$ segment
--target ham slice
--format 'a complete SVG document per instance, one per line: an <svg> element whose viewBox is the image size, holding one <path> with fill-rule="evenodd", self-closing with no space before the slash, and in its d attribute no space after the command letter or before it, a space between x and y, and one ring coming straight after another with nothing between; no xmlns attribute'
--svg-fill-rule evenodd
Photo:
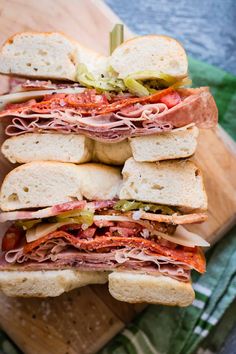
<svg viewBox="0 0 236 354"><path fill-rule="evenodd" d="M21 82L20 88L18 85L18 90L22 91L41 90L53 90L69 88L74 88L83 87L78 83L52 83L49 79L48 81L36 80L25 80L22 84Z"/></svg>
<svg viewBox="0 0 236 354"><path fill-rule="evenodd" d="M58 132L67 134L72 133L81 134L96 140L103 142L119 142L129 137L145 135L163 132L171 131L173 127L170 123L165 122L161 123L155 120L145 120L141 117L142 113L140 113L140 118L135 119L123 118L115 114L101 115L94 117L82 117L72 110L66 110L65 112L53 111L44 115L43 119L41 115L31 114L27 117L25 110L21 113L16 113L17 117L13 118L11 122L7 127L5 131L8 136L14 136L26 133L32 132L49 133ZM159 106L163 108L163 104L157 104L152 104L153 110L147 110L144 105L139 111L146 115L149 114L152 119L154 109L156 118L160 111Z"/></svg>
<svg viewBox="0 0 236 354"><path fill-rule="evenodd" d="M134 224L132 228L131 222L119 223L115 226L113 224L105 227L102 225L96 229L95 225L85 230L81 229L81 225L74 224L63 226L57 230L47 234L27 244L22 238L21 243L17 242L17 245L10 248L5 247L8 262L12 262L19 261L19 255L22 262L26 261L33 254L38 254L38 251L42 256L42 251L47 253L55 255L55 251L51 251L51 245L61 243L65 246L76 249L81 252L92 253L99 253L106 250L106 252L125 248L134 249L138 248L144 250L154 257L158 255L174 261L183 263L187 266L201 272L205 272L205 262L203 253L199 247L188 247L179 245L169 241L164 238L159 239L142 235L142 230L139 225ZM14 230L12 226L11 233L13 234ZM43 253L43 257L47 254ZM46 260L44 257L42 261Z"/></svg>
<svg viewBox="0 0 236 354"><path fill-rule="evenodd" d="M62 254L62 258L58 258L56 262L46 261L42 263L31 261L21 264L11 264L7 262L2 258L0 261L0 270L19 271L54 270L69 269L73 268L78 269L82 271L105 271L126 270L130 271L135 272L154 275L164 275L180 281L186 282L190 281L190 270L179 267L173 267L171 264L161 265L159 271L157 266L152 264L138 261L126 261L125 265L113 264L111 265L103 262L94 264L90 262L81 262L81 257L77 253L73 255L69 253ZM100 255L104 257L104 253Z"/></svg>
<svg viewBox="0 0 236 354"><path fill-rule="evenodd" d="M10 82L10 88L9 93L30 91L33 90L53 90L67 88L71 88L80 87L82 86L78 83L53 83L49 80L31 80L18 77L10 77L9 84Z"/></svg>
<svg viewBox="0 0 236 354"><path fill-rule="evenodd" d="M165 257L151 254L146 250L138 249L140 248L131 249L127 247L119 250L114 250L104 253L87 253L74 250L68 248L68 244L62 239L50 240L30 254L26 255L23 254L23 248L14 251L10 251L5 254L5 259L0 262L0 268L5 270L9 269L32 270L51 270L69 268L73 267L83 270L99 270L103 271L122 270L138 271L142 273L153 274L160 274L168 276L181 281L189 281L190 277L190 268L184 263L171 260Z"/></svg>
<svg viewBox="0 0 236 354"><path fill-rule="evenodd" d="M111 270L122 269L143 272L153 274L162 274L183 281L189 281L190 270L194 269L202 273L205 271L205 261L204 256L199 247L189 247L181 246L164 239L150 237L148 230L142 228L138 221L129 221L129 219L124 221L118 221L106 220L107 216L99 215L99 217L92 226L84 230L77 224L71 224L60 227L57 231L52 232L32 242L27 243L22 239L19 244L3 252L4 259L0 263L0 269L40 270L69 268L73 267L85 270ZM73 210L77 203L65 203L54 207L54 213ZM109 207L109 203L115 203L112 201L102 202L88 203L94 210ZM120 216L115 216L109 215L110 218L120 218ZM45 208L44 211L51 208ZM13 228L11 232L15 232ZM146 235L144 231L148 231Z"/></svg>
<svg viewBox="0 0 236 354"><path fill-rule="evenodd" d="M149 96L140 98L126 97L108 102L104 95L96 95L88 90L89 94L83 92L83 99L78 95L67 95L63 94L55 95L55 98L49 97L38 103L34 102L17 105L12 105L4 110L0 114L0 118L8 117L12 117L11 123L6 127L6 134L12 136L30 132L50 133L55 132L83 134L93 139L106 142L112 142L121 141L129 137L146 135L169 131L175 128L179 128L189 124L194 123L201 128L210 128L215 126L217 122L217 109L213 98L208 89L204 87L197 89L180 89L176 91L181 99L181 101L169 109L165 103L159 102L167 95L174 91L170 88ZM90 101L85 97L90 96Z"/></svg>

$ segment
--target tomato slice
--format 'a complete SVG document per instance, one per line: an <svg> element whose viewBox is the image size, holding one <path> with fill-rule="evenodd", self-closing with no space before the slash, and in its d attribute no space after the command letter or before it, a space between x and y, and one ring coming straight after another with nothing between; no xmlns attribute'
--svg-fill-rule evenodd
<svg viewBox="0 0 236 354"><path fill-rule="evenodd" d="M19 244L22 236L23 236L23 230L13 225L8 229L3 238L2 245L2 251L8 251L18 247Z"/></svg>
<svg viewBox="0 0 236 354"><path fill-rule="evenodd" d="M181 102L181 98L179 94L175 91L172 92L160 98L160 102L166 104L167 107L170 108L174 107L175 106L179 103Z"/></svg>

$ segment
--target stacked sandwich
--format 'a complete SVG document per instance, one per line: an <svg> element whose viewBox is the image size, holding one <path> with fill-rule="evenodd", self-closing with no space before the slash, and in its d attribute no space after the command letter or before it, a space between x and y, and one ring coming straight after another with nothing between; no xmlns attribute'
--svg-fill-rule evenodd
<svg viewBox="0 0 236 354"><path fill-rule="evenodd" d="M109 282L109 291L118 300L130 302L145 302L184 306L190 305L194 298L190 275L192 269L204 274L205 260L201 248L209 245L203 238L185 229L184 225L206 221L207 200L201 173L194 163L185 159L195 153L199 128L213 128L217 121L217 108L208 88L183 88L189 83L187 57L181 45L172 38L161 36L145 36L134 38L117 47L110 57L101 56L58 33L22 33L14 36L5 43L0 52L0 73L11 75L9 92L0 97L1 110L0 117L5 129L6 139L2 146L2 153L11 163L22 163L6 176L1 188L0 199L1 212L0 222L6 223L6 231L3 236L0 269L0 288L9 296L56 296L73 288L88 284Z"/></svg>

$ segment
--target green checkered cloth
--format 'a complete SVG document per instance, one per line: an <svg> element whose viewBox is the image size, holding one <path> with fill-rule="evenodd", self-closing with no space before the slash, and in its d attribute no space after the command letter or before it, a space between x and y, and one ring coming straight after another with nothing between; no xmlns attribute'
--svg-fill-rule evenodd
<svg viewBox="0 0 236 354"><path fill-rule="evenodd" d="M207 272L200 277L197 273L193 273L193 284L196 294L196 298L192 306L184 309L151 305L131 324L116 336L99 354L167 354L214 353L220 348L229 332L236 324L236 304L235 300L236 290L236 228L235 228L207 253ZM232 138L236 140L236 122L234 109L236 105L236 77L212 66L190 58L190 71L194 86L210 86L218 106L220 123ZM17 354L21 353L9 339L4 332L0 332L0 354Z"/></svg>

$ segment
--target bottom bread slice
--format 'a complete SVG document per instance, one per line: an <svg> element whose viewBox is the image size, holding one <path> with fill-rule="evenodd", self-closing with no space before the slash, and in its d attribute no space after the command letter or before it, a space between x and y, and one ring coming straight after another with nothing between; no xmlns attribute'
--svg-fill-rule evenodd
<svg viewBox="0 0 236 354"><path fill-rule="evenodd" d="M193 302L195 295L190 282L186 283L162 275L158 276L142 274L134 272L125 272L121 271L109 273L98 271L85 271L66 269L65 270L43 271L0 271L0 288L7 296L26 297L56 297L75 288L82 287L91 284L105 284L108 280L109 291L112 296L118 300L130 303L150 303L177 306L188 306Z"/></svg>
<svg viewBox="0 0 236 354"><path fill-rule="evenodd" d="M0 288L7 296L20 297L55 297L60 295L73 289L91 284L103 284L107 282L108 278L108 272L95 271L91 272L68 269L63 270L43 271L0 271Z"/></svg>
<svg viewBox="0 0 236 354"><path fill-rule="evenodd" d="M187 283L176 280L166 276L157 276L127 272L114 272L109 275L108 279L109 287L109 291L113 297L120 301L131 303L141 303L145 302L149 303L184 307L189 305L194 301L195 295L194 291L190 282Z"/></svg>

